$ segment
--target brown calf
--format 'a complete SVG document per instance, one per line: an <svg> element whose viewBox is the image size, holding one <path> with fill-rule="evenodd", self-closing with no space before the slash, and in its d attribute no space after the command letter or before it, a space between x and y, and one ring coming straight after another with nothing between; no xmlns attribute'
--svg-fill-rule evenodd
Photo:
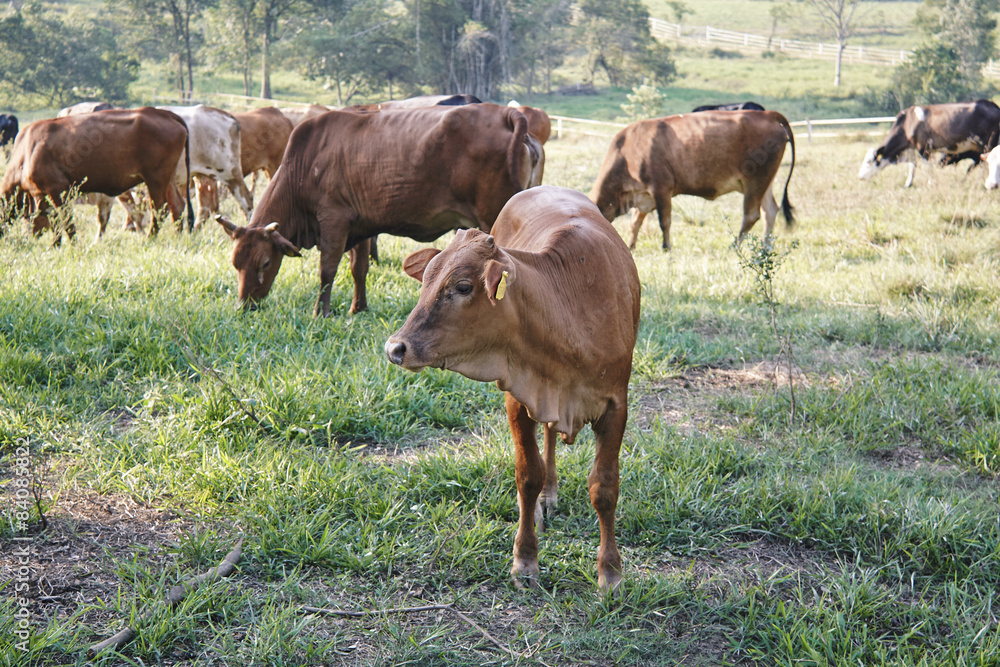
<svg viewBox="0 0 1000 667"><path fill-rule="evenodd" d="M445 250L425 249L413 254L404 262L405 271L423 283L418 302L402 327L384 345L390 361L414 372L426 367L446 368L476 380L494 382L503 391L513 441L520 516L514 544L512 575L517 584L537 585L539 573L536 523L541 521L543 504L548 511L556 506L555 433L571 444L585 423L592 426L597 441L594 463L588 478L589 498L599 517L601 539L597 558L598 584L603 591L613 589L621 582L621 560L615 537L615 514L619 493L619 452L626 424L628 384L640 313L640 282L632 257L618 234L584 195L570 189L542 186L514 195L503 209L489 234L478 230L461 230ZM538 423L543 424L545 453L541 456L536 437Z"/></svg>

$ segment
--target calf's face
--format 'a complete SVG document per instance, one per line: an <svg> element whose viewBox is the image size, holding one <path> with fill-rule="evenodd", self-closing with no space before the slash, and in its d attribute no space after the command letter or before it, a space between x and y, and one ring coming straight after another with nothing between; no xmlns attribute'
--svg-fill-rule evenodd
<svg viewBox="0 0 1000 667"><path fill-rule="evenodd" d="M262 228L246 227L237 226L221 215L215 218L235 243L231 257L231 261L238 274L238 297L244 308L255 308L267 295L277 274L284 256L301 256L298 248L277 231L278 223L273 222Z"/></svg>
<svg viewBox="0 0 1000 667"><path fill-rule="evenodd" d="M508 333L503 328L504 314L510 299L508 292L514 281L514 268L509 256L496 245L493 237L478 230L465 230L458 233L452 243L443 252L430 248L414 252L404 260L404 271L423 283L418 302L402 327L385 342L385 352L391 362L412 371L418 371L427 366L453 370L473 379L488 381L499 378L488 357L497 339Z"/></svg>

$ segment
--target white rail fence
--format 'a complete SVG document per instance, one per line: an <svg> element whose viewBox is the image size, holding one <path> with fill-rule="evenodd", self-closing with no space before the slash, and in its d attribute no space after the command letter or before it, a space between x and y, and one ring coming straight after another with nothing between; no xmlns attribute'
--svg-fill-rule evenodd
<svg viewBox="0 0 1000 667"><path fill-rule="evenodd" d="M716 45L755 51L774 50L793 57L835 60L839 45L832 43L810 42L776 37L770 38L750 33L733 31L709 26L682 25L655 18L650 18L651 33L658 38L691 41L703 46ZM897 66L913 54L912 50L858 46L847 44L844 49L842 62ZM991 61L982 68L985 76L1000 77L1000 65Z"/></svg>
<svg viewBox="0 0 1000 667"><path fill-rule="evenodd" d="M217 105L226 104L233 106L307 106L307 102L280 100L221 93L195 92L190 99L183 99L176 95L159 95L154 91L151 104L176 103L184 104L205 103ZM558 139L570 134L595 137L611 137L628 123L595 120L557 115L550 115L553 125L553 136ZM836 119L808 119L790 122L792 128L804 128L808 141L817 138L840 136L844 132L814 132L814 127L845 126L864 124L871 125L891 123L895 120L894 116L881 117Z"/></svg>
<svg viewBox="0 0 1000 667"><path fill-rule="evenodd" d="M625 123L601 121L554 115L549 116L553 122L553 134L555 138L561 138L568 134L598 137L611 137L619 130L626 127ZM851 126L862 125L875 125L894 122L895 116L837 119L821 119L817 120L807 119L788 123L794 128L804 128L804 133L810 143L815 138L842 136L845 131L835 132L814 132L815 127ZM870 130L868 134L881 134L881 131ZM796 134L803 134L801 130Z"/></svg>

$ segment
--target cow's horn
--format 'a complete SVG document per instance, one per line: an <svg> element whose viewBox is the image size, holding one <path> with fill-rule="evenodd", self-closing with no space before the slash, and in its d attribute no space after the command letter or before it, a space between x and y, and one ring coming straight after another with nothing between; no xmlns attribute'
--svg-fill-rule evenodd
<svg viewBox="0 0 1000 667"><path fill-rule="evenodd" d="M491 248L495 246L495 240L493 235L488 235L486 241L487 245Z"/></svg>
<svg viewBox="0 0 1000 667"><path fill-rule="evenodd" d="M278 226L278 222L272 222L265 226L264 230L268 235L272 234L277 231Z"/></svg>

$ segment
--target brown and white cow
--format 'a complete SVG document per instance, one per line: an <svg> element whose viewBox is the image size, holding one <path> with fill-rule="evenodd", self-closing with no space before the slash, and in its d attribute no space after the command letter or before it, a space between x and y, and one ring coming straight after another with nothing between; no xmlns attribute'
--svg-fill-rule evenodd
<svg viewBox="0 0 1000 667"><path fill-rule="evenodd" d="M908 175L904 187L911 187L914 177L916 157L927 161L933 152L943 154L941 164L952 164L969 157L975 166L980 162L982 154L997 146L1000 132L1000 107L991 101L982 99L970 102L912 106L899 113L882 144L868 151L859 170L858 178L869 179L886 166L902 161L908 163Z"/></svg>
<svg viewBox="0 0 1000 667"><path fill-rule="evenodd" d="M332 111L302 122L292 133L280 168L267 187L248 227L239 227L221 217L216 217L235 242L231 260L239 275L238 297L246 305L255 304L267 296L284 256L298 256L300 248L318 246L320 253L320 294L314 312L326 316L330 311L330 290L343 252L351 251L351 269L355 285L351 313L367 308L365 281L368 269L369 237L383 232L428 242L457 227L490 228L508 198L527 187L532 163L528 147L527 121L521 112L487 103L455 107L437 106L376 112Z"/></svg>
<svg viewBox="0 0 1000 667"><path fill-rule="evenodd" d="M63 206L65 193L75 185L83 193L100 193L114 197L141 183L147 184L154 210L159 214L167 205L175 221L179 219L184 209L184 200L174 180L175 172L185 153L188 134L184 120L169 111L145 107L132 110L114 110L36 121L23 129L16 140L11 160L0 184L0 198L23 200L27 197L33 219L33 231L37 234L50 226L48 215L50 206ZM155 214L150 233L155 234L159 227ZM194 215L188 199L188 219ZM71 224L67 231L70 236L75 232Z"/></svg>
<svg viewBox="0 0 1000 667"><path fill-rule="evenodd" d="M213 201L217 202L217 194L201 197L202 190L213 185L216 180L225 183L249 221L252 213L252 197L243 179L241 164L241 127L233 115L223 110L198 104L194 106L180 106L158 107L175 113L183 119L187 125L190 139L190 177L196 177L199 185L199 209L195 225L199 225L212 215L211 205ZM178 162L176 176L179 186L188 175Z"/></svg>
<svg viewBox="0 0 1000 667"><path fill-rule="evenodd" d="M624 128L614 137L590 194L591 199L610 221L634 207L629 247L634 250L643 219L655 208L660 220L663 250L670 250L671 198L677 194L693 195L712 200L731 191L744 194L742 223L739 235L740 240L760 218L763 204L766 236L772 234L778 207L772 191L772 184L782 160L786 143L791 145L791 166L786 180L782 210L788 227L794 221L788 197L788 186L795 164L794 138L787 119L775 111L707 111L639 121Z"/></svg>
<svg viewBox="0 0 1000 667"><path fill-rule="evenodd" d="M293 127L292 123L281 111L274 107L265 107L246 112L232 112L241 128L241 170L244 177L252 175L252 184L249 190L251 198L255 192L258 172L263 171L270 180L280 165L287 142ZM217 182L206 180L199 183L199 201L209 212L216 213L219 209L219 194Z"/></svg>
<svg viewBox="0 0 1000 667"><path fill-rule="evenodd" d="M628 386L640 315L640 283L635 264L621 237L584 195L571 189L542 186L514 195L503 209L489 234L479 230L460 231L444 251L428 248L410 255L404 263L405 271L422 282L419 300L402 327L385 342L388 360L414 372L430 366L454 371L472 379L496 383L505 393L506 410L513 440L520 517L514 542L512 576L517 584L537 585L539 574L536 522L541 530L542 509L551 510L556 505L555 434L571 444L584 425L591 424L596 440L595 460L588 478L589 495L600 524L600 545L597 558L598 584L602 590L615 589L622 579L622 564L615 537L615 514L619 493L619 452L627 420ZM543 424L545 451L541 456L536 438L537 424Z"/></svg>

